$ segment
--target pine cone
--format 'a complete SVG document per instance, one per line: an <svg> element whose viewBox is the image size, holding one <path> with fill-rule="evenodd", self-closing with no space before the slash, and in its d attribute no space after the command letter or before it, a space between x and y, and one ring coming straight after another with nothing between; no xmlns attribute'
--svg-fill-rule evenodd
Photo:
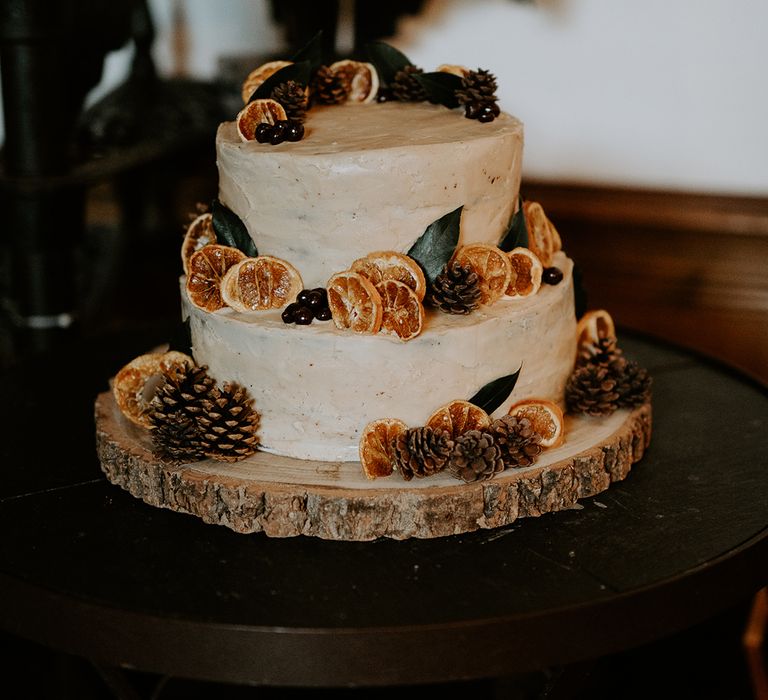
<svg viewBox="0 0 768 700"><path fill-rule="evenodd" d="M456 477L466 482L471 482L488 479L505 468L500 448L495 442L494 436L489 432L477 430L471 430L457 437L446 468Z"/></svg>
<svg viewBox="0 0 768 700"><path fill-rule="evenodd" d="M609 415L619 408L637 406L647 401L650 395L651 380L646 370L638 366L635 362L620 357L612 361L604 364L590 362L576 367L566 384L566 402L570 411L596 416Z"/></svg>
<svg viewBox="0 0 768 700"><path fill-rule="evenodd" d="M252 408L252 401L243 387L235 384L226 384L217 393L209 409L198 416L198 423L201 429L201 445L205 456L220 461L234 462L243 459L256 451L258 444L257 430L259 426L260 414Z"/></svg>
<svg viewBox="0 0 768 700"><path fill-rule="evenodd" d="M303 123L307 107L307 100L305 88L300 84L294 81L286 81L276 86L272 91L271 98L280 103L285 110L288 120Z"/></svg>
<svg viewBox="0 0 768 700"><path fill-rule="evenodd" d="M456 92L456 97L460 105L465 106L465 117L478 120L483 121L492 121L500 112L496 97L497 83L495 76L487 70L479 69L475 71L470 71L462 80L462 85Z"/></svg>
<svg viewBox="0 0 768 700"><path fill-rule="evenodd" d="M342 103L347 99L348 90L340 76L334 74L328 66L320 66L311 81L310 90L313 102L320 104L325 104L330 105Z"/></svg>
<svg viewBox="0 0 768 700"><path fill-rule="evenodd" d="M578 360L579 365L588 363L600 365L608 365L621 357L622 351L618 348L616 336L599 338L597 345L585 343L580 349Z"/></svg>
<svg viewBox="0 0 768 700"><path fill-rule="evenodd" d="M406 102L419 102L427 100L427 94L421 84L414 76L423 73L423 70L414 65L408 65L404 68L396 73L392 83L389 87L391 91L392 97L396 100Z"/></svg>
<svg viewBox="0 0 768 700"><path fill-rule="evenodd" d="M436 278L431 290L429 299L432 304L445 313L465 315L479 307L481 295L480 282L477 274L470 267L465 267L457 262L448 264Z"/></svg>
<svg viewBox="0 0 768 700"><path fill-rule="evenodd" d="M500 449L505 468L519 468L529 466L535 462L542 449L540 444L542 436L534 430L533 425L528 418L519 418L515 416L507 415L494 421L490 428L496 444Z"/></svg>
<svg viewBox="0 0 768 700"><path fill-rule="evenodd" d="M448 432L443 430L435 430L426 426L408 429L402 432L394 439L392 445L394 462L403 477L407 482L415 476L420 477L429 476L443 470L454 444Z"/></svg>
<svg viewBox="0 0 768 700"><path fill-rule="evenodd" d="M215 382L207 373L207 368L189 364L175 365L164 376L163 383L159 386L151 403L149 416L152 427L151 437L157 451L161 456L175 460L196 460L204 457L201 442L201 434L196 418L211 407L216 394Z"/></svg>

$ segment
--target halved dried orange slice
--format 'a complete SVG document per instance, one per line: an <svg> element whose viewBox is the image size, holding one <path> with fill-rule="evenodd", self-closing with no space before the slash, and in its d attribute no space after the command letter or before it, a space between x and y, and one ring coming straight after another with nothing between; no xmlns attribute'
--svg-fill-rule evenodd
<svg viewBox="0 0 768 700"><path fill-rule="evenodd" d="M454 400L435 411L427 421L426 426L436 430L439 429L448 431L453 439L470 430L484 430L490 426L491 420L488 414L481 408L465 400Z"/></svg>
<svg viewBox="0 0 768 700"><path fill-rule="evenodd" d="M406 284L397 280L385 279L375 287L382 299L383 310L381 331L396 335L401 341L407 341L419 335L423 329L424 319L424 308L422 303L415 292Z"/></svg>
<svg viewBox="0 0 768 700"><path fill-rule="evenodd" d="M577 324L577 347L580 349L585 347L596 347L600 340L611 339L615 339L616 335L614 322L609 312L603 309L589 310L580 318Z"/></svg>
<svg viewBox="0 0 768 700"><path fill-rule="evenodd" d="M236 119L238 133L242 141L251 141L255 139L255 135L256 129L261 123L274 124L279 121L285 121L287 117L284 107L278 102L272 99L259 99L249 103L241 110Z"/></svg>
<svg viewBox="0 0 768 700"><path fill-rule="evenodd" d="M243 312L281 308L295 299L303 287L302 279L298 271L289 262L270 256L259 256L254 258L245 258L228 269L221 282L221 295L225 304L238 311Z"/></svg>
<svg viewBox="0 0 768 700"><path fill-rule="evenodd" d="M383 316L383 306L379 293L371 282L363 276L351 270L347 270L333 275L327 283L328 304L336 327L340 329L348 329L357 333L374 334L380 330Z"/></svg>
<svg viewBox="0 0 768 700"><path fill-rule="evenodd" d="M483 244L471 244L459 248L454 257L455 261L466 267L470 267L479 277L481 294L480 299L480 304L491 304L503 296L508 288L512 274L512 265L507 254L495 246Z"/></svg>
<svg viewBox="0 0 768 700"><path fill-rule="evenodd" d="M339 78L346 89L347 101L363 103L369 103L375 101L379 86L379 78L374 64L346 59L334 63L329 66L331 73Z"/></svg>
<svg viewBox="0 0 768 700"><path fill-rule="evenodd" d="M246 258L245 254L236 248L217 244L212 244L203 247L192 255L189 261L189 271L186 282L186 289L189 300L197 307L206 311L215 311L226 306L221 295L221 281L228 270L234 265Z"/></svg>
<svg viewBox="0 0 768 700"><path fill-rule="evenodd" d="M213 219L211 213L203 213L195 218L189 225L185 234L181 249L181 253L183 268L185 274L189 274L189 260L194 253L206 245L214 244L218 241L213 226Z"/></svg>
<svg viewBox="0 0 768 700"><path fill-rule="evenodd" d="M530 420L535 431L542 435L541 447L553 447L562 444L564 437L564 421L562 409L555 403L549 400L532 398L523 400L512 405L508 413L519 418L524 417Z"/></svg>
<svg viewBox="0 0 768 700"><path fill-rule="evenodd" d="M293 62L282 60L277 60L268 62L259 66L250 72L243 83L241 91L243 103L247 104L256 89L266 80L279 70L291 64Z"/></svg>
<svg viewBox="0 0 768 700"><path fill-rule="evenodd" d="M508 253L512 268L512 276L505 295L515 298L524 298L535 294L541 287L543 271L543 266L537 255L529 249L524 247L518 247Z"/></svg>
<svg viewBox="0 0 768 700"><path fill-rule="evenodd" d="M562 245L560 237L555 227L549 219L540 203L526 200L523 204L523 211L528 233L528 246L539 258L545 267L552 266L554 253L562 249Z"/></svg>
<svg viewBox="0 0 768 700"><path fill-rule="evenodd" d="M368 479L373 479L391 475L394 470L394 462L392 448L392 443L395 438L407 430L407 426L403 421L396 419L377 419L367 424L362 432L359 444L359 454L363 472Z"/></svg>
<svg viewBox="0 0 768 700"><path fill-rule="evenodd" d="M394 251L379 251L368 254L366 257L355 260L351 266L352 270L361 274L371 281L375 286L386 280L394 280L404 283L414 291L420 300L423 300L426 293L426 281L423 271L416 261L408 255Z"/></svg>
<svg viewBox="0 0 768 700"><path fill-rule="evenodd" d="M463 78L467 76L469 72L469 69L461 65L451 64L441 64L435 69L439 72L443 72L452 74Z"/></svg>
<svg viewBox="0 0 768 700"><path fill-rule="evenodd" d="M148 413L151 401L164 379L164 375L174 367L185 364L194 365L194 360L186 354L176 351L149 353L137 357L122 367L115 376L112 388L114 398L121 413L134 423L144 427L151 427Z"/></svg>

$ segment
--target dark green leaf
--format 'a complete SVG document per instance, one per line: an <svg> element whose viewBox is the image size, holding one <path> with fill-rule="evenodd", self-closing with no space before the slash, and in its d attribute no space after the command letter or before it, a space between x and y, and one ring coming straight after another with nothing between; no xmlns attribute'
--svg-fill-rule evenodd
<svg viewBox="0 0 768 700"><path fill-rule="evenodd" d="M426 92L430 102L436 104L440 104L452 109L460 105L456 96L456 91L462 86L462 80L459 76L445 72L428 72L430 73L414 74L415 78L422 86Z"/></svg>
<svg viewBox="0 0 768 700"><path fill-rule="evenodd" d="M392 83L396 73L412 63L402 52L384 42L377 41L366 44L365 52L369 60L375 67L382 83L388 85Z"/></svg>
<svg viewBox="0 0 768 700"><path fill-rule="evenodd" d="M523 202L520 196L517 210L512 219L508 229L498 246L502 251L509 252L517 247L528 247L528 233L523 210Z"/></svg>
<svg viewBox="0 0 768 700"><path fill-rule="evenodd" d="M259 99L264 99L270 97L274 88L283 83L289 81L294 81L304 86L308 85L311 74L311 66L309 60L293 63L278 70L263 82L253 93L249 99L249 102Z"/></svg>
<svg viewBox="0 0 768 700"><path fill-rule="evenodd" d="M192 352L191 347L192 347L190 327L190 320L188 316L174 328L169 339L169 351L176 351L184 353L191 356Z"/></svg>
<svg viewBox="0 0 768 700"><path fill-rule="evenodd" d="M212 223L219 243L225 245L237 248L250 257L256 257L258 253L255 244L241 219L217 199L212 204Z"/></svg>
<svg viewBox="0 0 768 700"><path fill-rule="evenodd" d="M415 260L421 266L430 285L434 283L435 279L453 255L459 238L462 205L429 225L425 231L408 252L409 256Z"/></svg>
<svg viewBox="0 0 768 700"><path fill-rule="evenodd" d="M307 44L294 54L291 59L294 63L309 62L310 66L310 73L313 73L324 62L323 51L323 33L321 29Z"/></svg>
<svg viewBox="0 0 768 700"><path fill-rule="evenodd" d="M482 388L472 397L467 401L481 408L489 415L505 402L511 393L515 386L522 368L522 364L519 370L509 375L499 378L488 383Z"/></svg>

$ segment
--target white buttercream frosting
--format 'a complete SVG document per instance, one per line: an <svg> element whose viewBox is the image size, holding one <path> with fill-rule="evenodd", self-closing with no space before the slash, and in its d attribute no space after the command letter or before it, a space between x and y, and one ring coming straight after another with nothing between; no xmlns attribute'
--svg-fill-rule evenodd
<svg viewBox="0 0 768 700"><path fill-rule="evenodd" d="M242 218L260 253L286 259L298 269L307 287L323 286L334 273L347 269L353 260L375 250L407 251L429 224L463 204L460 244L475 242L498 243L517 205L523 146L523 126L517 119L504 113L490 124L464 118L462 112L424 103L386 103L315 107L307 113L305 139L275 146L240 140L233 122L221 124L216 137L220 200Z"/></svg>

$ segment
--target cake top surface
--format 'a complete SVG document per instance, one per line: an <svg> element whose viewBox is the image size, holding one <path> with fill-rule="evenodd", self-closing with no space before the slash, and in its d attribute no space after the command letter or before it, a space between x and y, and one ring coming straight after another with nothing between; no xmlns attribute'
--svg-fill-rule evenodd
<svg viewBox="0 0 768 700"><path fill-rule="evenodd" d="M381 104L359 104L351 103L329 106L317 106L307 112L305 124L306 136L299 142L284 142L275 146L267 147L270 154L319 155L454 143L497 138L501 135L522 132L522 123L510 114L502 113L491 123L486 124L463 118L459 110L448 109L444 106L425 103L386 102ZM238 134L235 122L225 122L219 129L218 139L244 149L265 152L265 146L254 141L243 142Z"/></svg>

